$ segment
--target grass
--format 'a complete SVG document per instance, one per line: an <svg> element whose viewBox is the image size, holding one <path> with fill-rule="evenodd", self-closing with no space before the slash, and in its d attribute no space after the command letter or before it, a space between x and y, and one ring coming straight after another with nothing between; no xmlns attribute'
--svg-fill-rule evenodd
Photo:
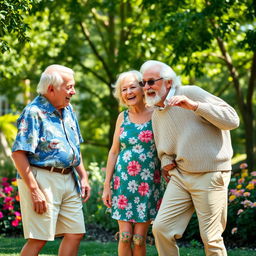
<svg viewBox="0 0 256 256"><path fill-rule="evenodd" d="M79 252L79 256L117 256L117 242L104 243L88 241L82 241L80 247ZM18 256L20 251L22 247L25 242L25 240L21 238L0 238L0 256ZM58 247L61 239L56 239L58 240L52 242L48 242L41 252L40 256L48 256L57 255ZM205 256L204 252L202 248L188 248L180 247L180 256ZM235 249L233 250L229 250L228 253L229 256L256 256L256 250L242 249ZM147 256L157 256L157 252L155 246L147 245Z"/></svg>

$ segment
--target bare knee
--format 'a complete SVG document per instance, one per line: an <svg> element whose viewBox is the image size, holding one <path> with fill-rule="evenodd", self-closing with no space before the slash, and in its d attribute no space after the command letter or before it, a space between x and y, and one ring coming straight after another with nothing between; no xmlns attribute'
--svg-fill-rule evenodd
<svg viewBox="0 0 256 256"><path fill-rule="evenodd" d="M19 255L28 255L28 252L32 254L30 255L33 255L33 253L37 255L42 249L46 243L48 241L33 239L28 239L26 243L23 247L21 251L21 254Z"/></svg>
<svg viewBox="0 0 256 256"><path fill-rule="evenodd" d="M83 239L84 235L83 233L79 234L64 234L64 238L66 241L66 239L70 241L72 240L73 241L81 241Z"/></svg>
<svg viewBox="0 0 256 256"><path fill-rule="evenodd" d="M129 232L124 232L126 231L122 232L121 231L119 241L123 243L130 243L132 238L132 234Z"/></svg>
<svg viewBox="0 0 256 256"><path fill-rule="evenodd" d="M133 237L133 242L134 246L138 246L140 247L145 245L145 237L139 234L134 234Z"/></svg>

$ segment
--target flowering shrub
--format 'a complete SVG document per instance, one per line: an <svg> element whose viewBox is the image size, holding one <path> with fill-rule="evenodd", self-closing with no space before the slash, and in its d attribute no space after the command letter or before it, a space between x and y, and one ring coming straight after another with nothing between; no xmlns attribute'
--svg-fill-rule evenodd
<svg viewBox="0 0 256 256"><path fill-rule="evenodd" d="M242 245L248 245L250 246L255 245L256 216L256 171L249 173L247 169L247 164L244 163L240 165L241 171L233 175L230 185L229 190L229 198L228 221L228 225L226 233L225 233L227 237L229 237L231 241L234 240L237 246L239 242Z"/></svg>
<svg viewBox="0 0 256 256"><path fill-rule="evenodd" d="M1 179L0 188L0 229L2 234L5 235L18 235L22 233L21 215L20 210L19 198L17 188L17 184L16 179L9 180L9 179L5 177Z"/></svg>

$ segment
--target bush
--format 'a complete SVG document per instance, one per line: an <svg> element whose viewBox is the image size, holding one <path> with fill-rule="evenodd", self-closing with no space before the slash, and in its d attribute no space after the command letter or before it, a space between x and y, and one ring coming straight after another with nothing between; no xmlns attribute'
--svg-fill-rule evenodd
<svg viewBox="0 0 256 256"><path fill-rule="evenodd" d="M11 179L4 177L1 182L0 191L0 227L2 235L20 235L22 232L21 215L20 210L19 197L17 189L17 184L16 179Z"/></svg>
<svg viewBox="0 0 256 256"><path fill-rule="evenodd" d="M239 246L246 246L255 247L256 243L255 239L256 221L256 193L255 189L256 181L256 171L249 173L247 169L247 164L244 163L240 165L241 172L234 174L231 180L229 190L229 200L228 221L228 225L225 234L225 236L230 243Z"/></svg>
<svg viewBox="0 0 256 256"><path fill-rule="evenodd" d="M255 189L256 181L256 172L248 173L247 167L248 166L244 163L240 165L240 171L233 174L230 182L229 189L229 198L228 213L227 226L225 231L223 235L225 244L232 247L237 246L242 246L255 247L256 245L255 237L256 223L256 193ZM201 241L199 232L198 221L195 213L194 213L186 230L182 239L183 242L188 242L194 240Z"/></svg>
<svg viewBox="0 0 256 256"><path fill-rule="evenodd" d="M110 215L108 208L103 204L102 199L103 185L105 177L105 168L103 167L98 166L98 163L94 162L89 165L88 170L91 189L91 196L87 203L85 205L84 210L86 223L91 224L96 224L101 227L109 231L117 231L118 229L117 221L113 220Z"/></svg>
<svg viewBox="0 0 256 256"><path fill-rule="evenodd" d="M255 239L256 221L256 195L255 191L256 179L256 171L249 174L245 164L241 164L240 168L241 168L240 172L233 174L231 180L229 188L229 197L228 220L227 227L223 235L226 244L233 246L247 246L252 247L256 245ZM86 225L92 224L105 229L105 230L114 232L118 231L117 221L113 220L108 212L101 199L105 174L105 168L100 167L95 161L89 165L88 170L91 189L91 197L84 207L85 219ZM0 186L0 228L3 235L18 235L22 233L21 219L19 201L16 180L3 177ZM193 241L200 241L198 222L195 214L194 214L185 233L183 238L186 242Z"/></svg>

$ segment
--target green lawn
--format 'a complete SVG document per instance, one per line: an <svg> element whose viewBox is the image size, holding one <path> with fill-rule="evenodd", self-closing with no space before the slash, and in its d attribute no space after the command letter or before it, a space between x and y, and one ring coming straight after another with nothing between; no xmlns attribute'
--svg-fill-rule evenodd
<svg viewBox="0 0 256 256"><path fill-rule="evenodd" d="M79 252L79 256L117 256L117 243L115 242L110 243L106 243L82 241ZM20 250L25 242L25 240L20 238L0 238L0 256L18 256ZM58 247L60 241L59 239L53 242L48 242L42 251L40 255L45 256L57 255ZM183 248L183 246L180 250L180 256L204 256L203 249L189 248ZM256 250L237 249L235 250L228 250L228 256L256 256ZM148 245L147 248L147 256L157 256L157 252L154 246Z"/></svg>

